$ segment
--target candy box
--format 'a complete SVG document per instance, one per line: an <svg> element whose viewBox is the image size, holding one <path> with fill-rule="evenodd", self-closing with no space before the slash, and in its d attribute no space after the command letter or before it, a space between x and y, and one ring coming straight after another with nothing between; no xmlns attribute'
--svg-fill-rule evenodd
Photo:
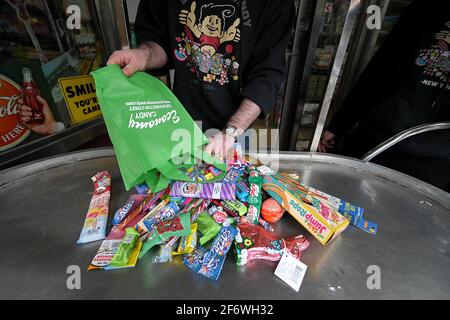
<svg viewBox="0 0 450 320"><path fill-rule="evenodd" d="M286 183L294 185L295 187L308 194L312 198L319 201L326 206L336 211L337 211L349 220L350 224L362 230L371 234L377 234L377 224L373 222L364 219L364 208L360 207L356 205L341 199L300 183L294 179L293 179L291 174L285 173L281 173L280 175Z"/></svg>
<svg viewBox="0 0 450 320"><path fill-rule="evenodd" d="M298 182L294 179L292 179L290 174L282 173L280 175L285 183L292 184L298 188L312 197L317 199L324 204L329 207L337 211L344 216L349 220L351 224L356 226L363 215L364 208L358 206L336 197L328 194L316 189Z"/></svg>
<svg viewBox="0 0 450 320"><path fill-rule="evenodd" d="M310 196L296 187L293 183L289 183L279 174L265 176L263 180L263 189L273 198L322 244L325 245L338 236L343 231L348 227L349 221L337 211L325 205L316 198Z"/></svg>

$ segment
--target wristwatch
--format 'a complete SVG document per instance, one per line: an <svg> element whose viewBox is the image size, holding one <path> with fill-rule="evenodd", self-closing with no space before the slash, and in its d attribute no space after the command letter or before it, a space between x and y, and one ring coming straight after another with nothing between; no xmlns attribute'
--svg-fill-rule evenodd
<svg viewBox="0 0 450 320"><path fill-rule="evenodd" d="M231 137L236 140L240 135L242 130L239 129L233 126L229 125L227 126L226 126L224 130L225 134Z"/></svg>

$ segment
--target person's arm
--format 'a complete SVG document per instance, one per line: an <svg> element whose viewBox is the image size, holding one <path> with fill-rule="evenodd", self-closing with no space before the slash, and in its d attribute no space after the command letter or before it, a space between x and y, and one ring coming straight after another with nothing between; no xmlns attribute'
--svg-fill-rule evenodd
<svg viewBox="0 0 450 320"><path fill-rule="evenodd" d="M227 126L232 126L236 128L238 132L238 134L243 132L250 127L250 126L258 117L261 113L261 108L255 103L249 99L245 98L236 112L229 120ZM224 159L227 155L227 152L234 146L235 140L233 137L228 135L223 132L220 132L210 138L210 142L204 151Z"/></svg>
<svg viewBox="0 0 450 320"><path fill-rule="evenodd" d="M242 132L249 128L254 121L260 116L266 115L276 104L277 95L286 74L286 66L285 55L290 33L290 28L295 11L295 7L292 1L280 0L271 2L266 11L266 15L263 26L245 70L242 73L242 89L240 93L243 99L237 111L229 120L227 125L236 127L238 131ZM205 151L217 155L223 159L226 155L228 150L232 148L234 143L234 139L221 132L210 138L210 144L206 147Z"/></svg>
<svg viewBox="0 0 450 320"><path fill-rule="evenodd" d="M154 42L147 42L142 44L136 49L123 50L115 51L110 57L107 63L108 65L113 64L119 65L125 75L130 76L139 71L162 69L168 63L168 59L167 55L160 45Z"/></svg>
<svg viewBox="0 0 450 320"><path fill-rule="evenodd" d="M249 99L245 98L240 105L240 106L234 115L230 119L227 124L227 125L235 127L242 132L248 129L251 125L258 117L261 113L261 109L256 103Z"/></svg>

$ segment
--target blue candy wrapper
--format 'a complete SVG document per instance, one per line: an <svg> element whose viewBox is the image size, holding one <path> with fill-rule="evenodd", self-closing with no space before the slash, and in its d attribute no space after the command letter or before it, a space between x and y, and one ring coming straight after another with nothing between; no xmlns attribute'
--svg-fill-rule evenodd
<svg viewBox="0 0 450 320"><path fill-rule="evenodd" d="M240 181L236 183L236 197L242 202L246 202L248 201L249 191L250 191L248 186L246 185L244 181Z"/></svg>
<svg viewBox="0 0 450 320"><path fill-rule="evenodd" d="M131 212L144 201L145 197L144 195L131 195L128 199L124 206L123 206L115 212L112 222L113 225L117 225L121 223L127 215Z"/></svg>
<svg viewBox="0 0 450 320"><path fill-rule="evenodd" d="M135 186L135 188L138 194L143 195L147 194L149 190L149 188L146 183L141 183L143 184L139 184Z"/></svg>
<svg viewBox="0 0 450 320"><path fill-rule="evenodd" d="M360 219L357 226L360 229L366 232L371 234L376 235L377 231L377 224L373 222L368 221L364 219Z"/></svg>
<svg viewBox="0 0 450 320"><path fill-rule="evenodd" d="M157 224L164 221L170 220L174 218L178 215L180 209L176 203L172 201L170 201L159 213L154 216L143 221L144 224L147 229L148 230L152 230L156 224Z"/></svg>
<svg viewBox="0 0 450 320"><path fill-rule="evenodd" d="M231 225L223 227L212 243L208 251L205 255L200 270L197 272L211 279L216 280L219 278L226 256L238 232L236 228Z"/></svg>
<svg viewBox="0 0 450 320"><path fill-rule="evenodd" d="M223 180L224 183L236 183L241 176L243 175L244 171L244 170L233 167L227 172L227 173Z"/></svg>
<svg viewBox="0 0 450 320"><path fill-rule="evenodd" d="M364 208L357 206L345 201L341 200L339 204L339 207L338 212L340 213L348 219L353 226L357 226L359 222L362 218L364 210Z"/></svg>
<svg viewBox="0 0 450 320"><path fill-rule="evenodd" d="M186 266L192 270L197 273L200 269L203 263L204 258L207 252L207 250L201 246L199 245L194 252L185 256L183 262Z"/></svg>

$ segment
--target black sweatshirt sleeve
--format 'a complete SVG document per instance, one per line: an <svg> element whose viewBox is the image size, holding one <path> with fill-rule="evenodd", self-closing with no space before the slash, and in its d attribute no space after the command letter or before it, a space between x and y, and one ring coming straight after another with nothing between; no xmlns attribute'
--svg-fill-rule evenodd
<svg viewBox="0 0 450 320"><path fill-rule="evenodd" d="M161 46L170 58L170 41L168 23L169 23L168 14L167 1L153 0L141 0L138 7L134 28L135 33L138 45L147 42L154 42ZM169 63L168 65L159 70L155 70L155 73L160 74L164 74L170 67Z"/></svg>
<svg viewBox="0 0 450 320"><path fill-rule="evenodd" d="M417 6L418 0L408 7L361 75L344 101L342 106L333 118L328 128L329 131L338 136L342 136L348 130L359 121L364 114L387 99L397 91L404 75L404 70L410 62L409 55L414 54L413 46L414 42L415 28L416 24L414 20L419 12Z"/></svg>
<svg viewBox="0 0 450 320"><path fill-rule="evenodd" d="M276 103L277 95L286 74L286 69L285 54L290 34L290 28L295 12L295 6L291 0L273 0L268 7L259 37L256 42L253 52L243 73L243 78L241 96L248 98L257 104L262 110L262 116L270 112Z"/></svg>

